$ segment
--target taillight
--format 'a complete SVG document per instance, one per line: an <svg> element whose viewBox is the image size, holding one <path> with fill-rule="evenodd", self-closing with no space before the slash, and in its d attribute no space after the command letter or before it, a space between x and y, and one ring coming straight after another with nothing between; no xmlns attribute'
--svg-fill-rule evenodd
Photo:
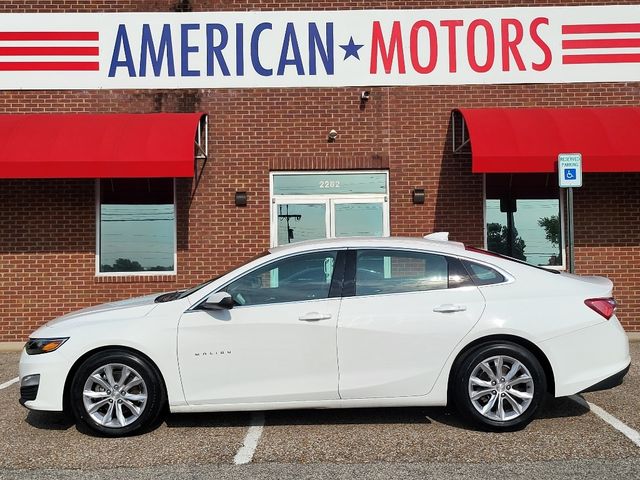
<svg viewBox="0 0 640 480"><path fill-rule="evenodd" d="M608 320L614 315L617 305L617 304L614 298L610 297L611 298L599 298L587 299L584 303L589 307Z"/></svg>

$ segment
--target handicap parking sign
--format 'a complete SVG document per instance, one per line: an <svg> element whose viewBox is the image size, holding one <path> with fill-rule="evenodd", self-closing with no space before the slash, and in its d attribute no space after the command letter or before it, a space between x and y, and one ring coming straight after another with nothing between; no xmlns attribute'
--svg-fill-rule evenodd
<svg viewBox="0 0 640 480"><path fill-rule="evenodd" d="M558 162L559 186L562 188L577 187L582 187L582 158L580 153L573 153L571 154L562 154L558 155Z"/></svg>

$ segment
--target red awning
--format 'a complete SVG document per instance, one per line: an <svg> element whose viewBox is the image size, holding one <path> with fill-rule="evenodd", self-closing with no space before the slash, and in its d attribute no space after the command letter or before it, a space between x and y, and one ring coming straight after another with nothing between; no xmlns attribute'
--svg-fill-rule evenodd
<svg viewBox="0 0 640 480"><path fill-rule="evenodd" d="M145 177L193 177L195 152L194 143L196 132L202 113L159 113L155 114L52 114L0 115L0 178L122 178Z"/></svg>
<svg viewBox="0 0 640 480"><path fill-rule="evenodd" d="M583 172L640 172L640 141L638 135L640 124L640 108L578 108L564 109L542 108L492 108L488 109L459 109L468 128L472 155L472 172L477 173L505 173L556 172L558 153L582 153Z"/></svg>

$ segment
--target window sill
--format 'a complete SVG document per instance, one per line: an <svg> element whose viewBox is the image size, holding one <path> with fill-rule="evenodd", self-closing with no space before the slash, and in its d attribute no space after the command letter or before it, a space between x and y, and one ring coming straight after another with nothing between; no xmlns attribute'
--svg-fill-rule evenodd
<svg viewBox="0 0 640 480"><path fill-rule="evenodd" d="M177 274L139 275L132 274L130 275L100 275L94 277L94 282L97 283L173 283L177 281Z"/></svg>

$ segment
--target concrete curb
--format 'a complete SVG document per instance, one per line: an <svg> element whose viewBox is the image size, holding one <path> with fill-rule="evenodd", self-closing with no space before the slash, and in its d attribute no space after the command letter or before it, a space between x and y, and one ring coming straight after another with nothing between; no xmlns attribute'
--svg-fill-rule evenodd
<svg viewBox="0 0 640 480"><path fill-rule="evenodd" d="M640 342L640 332L627 332L630 342Z"/></svg>
<svg viewBox="0 0 640 480"><path fill-rule="evenodd" d="M0 353L5 352L20 352L24 346L24 342L0 342ZM640 332L627 332L628 337L630 342L634 343L636 342L640 342Z"/></svg>
<svg viewBox="0 0 640 480"><path fill-rule="evenodd" d="M26 342L0 342L0 352L17 352L21 351L25 343Z"/></svg>

